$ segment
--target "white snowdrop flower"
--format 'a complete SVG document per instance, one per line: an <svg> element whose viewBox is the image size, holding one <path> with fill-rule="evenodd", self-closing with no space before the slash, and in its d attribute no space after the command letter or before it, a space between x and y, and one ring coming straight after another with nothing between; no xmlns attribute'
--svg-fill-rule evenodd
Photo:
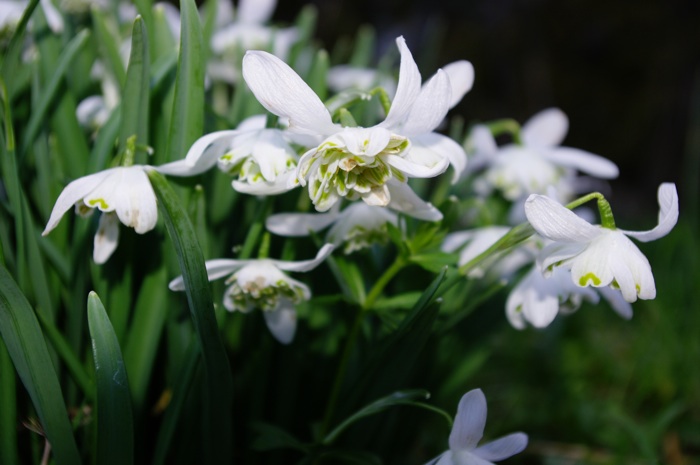
<svg viewBox="0 0 700 465"><path fill-rule="evenodd" d="M259 308L263 313L267 326L274 337L283 344L289 344L293 339L297 325L295 305L312 297L308 286L287 276L283 271L300 272L310 271L315 268L329 256L334 248L333 244L325 244L319 251L314 259L296 262L267 259L238 260L232 259L221 259L209 260L205 263L209 281L228 276L226 283L231 285L225 290L223 304L227 310L246 312ZM185 290L182 275L169 283L169 289L176 291Z"/></svg>
<svg viewBox="0 0 700 465"><path fill-rule="evenodd" d="M351 204L341 211L335 207L326 213L285 213L272 215L266 219L266 228L275 234L288 237L308 236L312 232L316 232L331 226L325 239L336 246L344 245L344 253L349 254L377 243L384 243L388 240L387 223L398 225L398 215L387 208L372 206L359 202Z"/></svg>
<svg viewBox="0 0 700 465"><path fill-rule="evenodd" d="M432 132L444 118L452 102L450 81L446 73L440 70L422 89L420 74L403 38L399 37L397 42L401 55L400 74L395 98L386 119L382 123L369 128L341 126L333 123L329 112L315 93L289 66L273 55L260 51L248 51L243 61L243 75L248 85L260 103L269 111L279 116L289 118L289 131L326 137L324 141L301 157L297 171L298 183L308 187L310 197L317 211L328 211L340 198L361 199L369 205L387 206L406 213L412 210L432 210L432 220L439 220L442 214L416 196L406 182L408 177L433 177L445 171L450 162L459 170L466 162L466 156L460 145L446 137Z"/></svg>
<svg viewBox="0 0 700 465"><path fill-rule="evenodd" d="M652 299L657 295L650 263L628 237L632 237L643 242L654 240L668 234L675 225L678 218L678 197L675 184L665 183L658 188L658 199L660 207L658 225L652 230L641 232L635 232L618 229L613 226L606 227L590 224L562 205L548 197L534 194L529 197L525 204L527 218L538 233L553 242L542 250L538 261L544 273L550 273L554 267L570 267L572 280L577 286L612 287L620 290L625 300L630 303L640 299Z"/></svg>
<svg viewBox="0 0 700 465"><path fill-rule="evenodd" d="M22 17L30 2L27 0L0 0L0 45L6 40L8 43ZM52 32L59 33L63 31L64 25L63 17L59 11L50 0L40 0L40 5L46 18L46 20Z"/></svg>
<svg viewBox="0 0 700 465"><path fill-rule="evenodd" d="M493 465L493 462L506 459L522 451L526 448L528 441L527 435L521 432L513 433L480 446L477 446L483 435L487 414L487 406L485 397L481 389L475 389L464 394L459 403L458 409L449 439L449 449L428 464L431 465Z"/></svg>
<svg viewBox="0 0 700 465"><path fill-rule="evenodd" d="M522 144L509 144L498 148L490 131L484 126L477 126L471 131L470 144L474 158L474 165L486 166L486 170L478 185L480 192L485 193L494 188L500 191L506 199L513 201L532 193L545 193L548 186L564 187L560 184L576 170L601 179L611 179L618 176L619 171L616 165L603 157L578 149L560 145L568 130L568 118L560 109L550 108L537 113L524 124L520 132Z"/></svg>

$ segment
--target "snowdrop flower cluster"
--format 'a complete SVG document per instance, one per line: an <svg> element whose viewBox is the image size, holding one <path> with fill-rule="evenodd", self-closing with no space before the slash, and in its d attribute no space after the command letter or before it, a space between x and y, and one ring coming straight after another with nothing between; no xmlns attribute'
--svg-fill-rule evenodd
<svg viewBox="0 0 700 465"><path fill-rule="evenodd" d="M267 326L274 337L283 344L288 344L293 340L297 325L295 305L310 298L311 294L308 286L285 275L282 271L305 272L314 269L330 255L334 248L333 244L325 244L318 252L314 259L294 262L266 259L243 260L227 259L208 260L205 264L210 281L228 276L226 283L230 285L225 292L223 303L226 310L246 313L259 308L263 313ZM170 289L176 291L185 290L183 277L178 277L169 284Z"/></svg>
<svg viewBox="0 0 700 465"><path fill-rule="evenodd" d="M513 433L480 446L478 444L483 435L487 414L487 406L485 397L481 389L475 389L464 394L459 403L457 412L449 439L449 449L426 465L491 465L495 462L506 459L522 451L527 447L528 439L527 435L521 432Z"/></svg>

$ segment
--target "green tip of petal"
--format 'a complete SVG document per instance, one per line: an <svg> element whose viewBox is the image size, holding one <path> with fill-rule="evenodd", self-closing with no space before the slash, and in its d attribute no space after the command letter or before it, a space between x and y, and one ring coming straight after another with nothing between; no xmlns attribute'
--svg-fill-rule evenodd
<svg viewBox="0 0 700 465"><path fill-rule="evenodd" d="M582 276L579 280L579 284L584 287L588 285L589 281L595 286L599 286L601 284L601 280L595 274L591 273L587 273L586 275Z"/></svg>

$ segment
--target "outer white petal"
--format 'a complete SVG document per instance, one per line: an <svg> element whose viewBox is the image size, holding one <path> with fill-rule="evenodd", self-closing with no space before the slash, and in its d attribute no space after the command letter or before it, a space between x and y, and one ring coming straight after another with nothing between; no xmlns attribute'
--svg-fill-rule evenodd
<svg viewBox="0 0 700 465"><path fill-rule="evenodd" d="M620 230L625 234L634 238L642 242L648 242L657 239L666 235L670 232L677 222L679 214L678 196L675 184L671 183L662 183L658 190L658 200L660 208L658 218L658 225L650 231L637 232Z"/></svg>
<svg viewBox="0 0 700 465"><path fill-rule="evenodd" d="M205 267L207 272L208 280L212 281L231 274L238 269L254 261L255 260L216 259L205 261ZM185 289L183 276L179 276L171 281L168 286L171 291L181 291Z"/></svg>
<svg viewBox="0 0 700 465"><path fill-rule="evenodd" d="M266 228L271 232L278 235L288 237L295 237L308 236L311 231L315 232L327 227L339 218L339 214L336 208L332 212L315 214L313 213L286 213L271 215L266 220Z"/></svg>
<svg viewBox="0 0 700 465"><path fill-rule="evenodd" d="M615 244L611 247L612 251L615 255L615 261L611 260L610 265L615 279L621 291L623 296L628 302L632 302L636 301L637 297L644 299L654 299L656 295L656 289L651 267L647 258L637 247L632 241L625 236L619 230L613 232L615 235Z"/></svg>
<svg viewBox="0 0 700 465"><path fill-rule="evenodd" d="M585 250L588 245L587 243L554 242L544 247L540 253L537 261L539 269L542 271L545 276L548 276L551 272L549 268L569 261Z"/></svg>
<svg viewBox="0 0 700 465"><path fill-rule="evenodd" d="M558 147L550 149L543 150L541 155L550 161L558 165L575 169L601 179L615 179L619 174L619 168L611 161L605 158L580 149L568 147Z"/></svg>
<svg viewBox="0 0 700 465"><path fill-rule="evenodd" d="M82 127L100 127L105 123L110 113L102 96L94 95L81 100L76 109L76 116Z"/></svg>
<svg viewBox="0 0 700 465"><path fill-rule="evenodd" d="M613 310L623 318L628 320L632 318L633 314L633 310L631 304L625 300L620 291L609 287L603 287L598 289L598 291L609 304Z"/></svg>
<svg viewBox="0 0 700 465"><path fill-rule="evenodd" d="M274 337L282 344L288 344L292 342L296 331L297 323L297 318L296 311L292 303L286 300L281 300L277 309L269 311L262 311L268 328Z"/></svg>
<svg viewBox="0 0 700 465"><path fill-rule="evenodd" d="M404 121L421 90L421 77L417 66L405 42L404 38L400 35L396 40L401 56L398 84L395 96L386 119L380 125L389 129L393 129L399 125Z"/></svg>
<svg viewBox="0 0 700 465"><path fill-rule="evenodd" d="M481 389L475 389L464 394L459 403L452 430L449 437L449 446L451 451L465 450L474 450L483 435L487 414L487 410L486 399Z"/></svg>
<svg viewBox="0 0 700 465"><path fill-rule="evenodd" d="M113 169L109 169L73 181L65 187L57 199L46 227L42 234L44 236L56 227L63 215L79 201L86 196L104 181L108 177L113 173Z"/></svg>
<svg viewBox="0 0 700 465"><path fill-rule="evenodd" d="M387 163L410 177L426 178L434 177L444 172L449 165L449 159L445 157L435 156L427 157L409 153L407 156L391 155L386 155L382 157Z"/></svg>
<svg viewBox="0 0 700 465"><path fill-rule="evenodd" d="M525 320L537 328L545 328L554 320L559 311L559 297L547 283L539 271L533 268L513 290L507 299L506 308L507 317L513 326L518 329L523 329Z"/></svg>
<svg viewBox="0 0 700 465"><path fill-rule="evenodd" d="M244 23L250 23L261 24L266 22L271 18L277 4L277 0L240 0L238 3L238 8L236 16L236 21Z"/></svg>
<svg viewBox="0 0 700 465"><path fill-rule="evenodd" d="M559 108L549 108L538 113L531 117L523 126L521 130L521 135L524 145L531 147L553 147L561 144L568 131L568 118Z"/></svg>
<svg viewBox="0 0 700 465"><path fill-rule="evenodd" d="M577 286L584 287L590 285L597 287L608 286L612 281L614 277L610 263L619 259L616 255L613 247L609 240L608 234L604 234L599 238L593 242L582 252L577 256L572 259L572 265L571 272L572 280Z"/></svg>
<svg viewBox="0 0 700 465"><path fill-rule="evenodd" d="M112 213L102 213L99 222L98 228L94 238L93 259L96 264L100 265L106 262L116 249L118 244L119 232L119 223L116 216Z"/></svg>
<svg viewBox="0 0 700 465"><path fill-rule="evenodd" d="M557 202L543 195L531 194L525 202L525 212L529 222L539 234L551 240L565 242L588 242L600 235L600 228L592 225L579 217L573 212Z"/></svg>
<svg viewBox="0 0 700 465"><path fill-rule="evenodd" d="M288 118L290 123L289 130L309 134L318 134L329 135L337 132L340 128L332 123L330 114L319 98L309 86L285 63L278 58L266 52L249 50L244 57L242 71L247 84L258 100L267 110L279 116Z"/></svg>
<svg viewBox="0 0 700 465"><path fill-rule="evenodd" d="M327 258L331 254L335 247L333 244L326 243L319 250L315 258L308 260L292 262L277 260L269 260L281 270L286 271L304 272L309 271L315 268Z"/></svg>
<svg viewBox="0 0 700 465"><path fill-rule="evenodd" d="M423 86L420 93L413 104L401 129L401 134L409 137L431 132L443 121L449 110L451 101L451 87L448 75L443 70L438 70L436 74Z"/></svg>
<svg viewBox="0 0 700 465"><path fill-rule="evenodd" d="M443 216L441 212L431 204L420 199L410 187L407 183L391 180L386 183L391 199L388 207L392 209L421 220L428 221L438 221L442 220Z"/></svg>
<svg viewBox="0 0 700 465"><path fill-rule="evenodd" d="M120 221L127 226L134 228L137 233L142 234L151 230L155 227L158 215L156 197L151 184L145 172L141 166L134 166L122 169L122 179L119 187L119 192L115 192L111 201L115 206L115 210Z"/></svg>
<svg viewBox="0 0 700 465"><path fill-rule="evenodd" d="M463 148L451 138L437 133L427 133L411 138L411 153L422 149L431 151L447 158L454 171L452 183L456 183L459 179L467 166L467 156Z"/></svg>
<svg viewBox="0 0 700 465"><path fill-rule="evenodd" d="M228 151L232 140L242 132L235 130L225 130L208 134L199 138L190 148L184 159L162 165L153 168L164 174L176 176L194 176L202 173L208 170L214 166L219 158Z"/></svg>
<svg viewBox="0 0 700 465"><path fill-rule="evenodd" d="M458 104L467 92L469 92L473 86L475 73L473 65L469 61L461 60L448 64L441 69L448 75L451 86L451 99L449 107L452 108Z"/></svg>
<svg viewBox="0 0 700 465"><path fill-rule="evenodd" d="M516 432L490 442L475 449L474 454L486 460L493 461L501 461L523 451L527 447L528 441L528 436L521 432Z"/></svg>

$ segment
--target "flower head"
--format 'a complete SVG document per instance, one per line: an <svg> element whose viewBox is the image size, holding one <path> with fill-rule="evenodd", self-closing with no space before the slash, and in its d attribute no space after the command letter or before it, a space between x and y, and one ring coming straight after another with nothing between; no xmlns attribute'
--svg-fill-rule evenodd
<svg viewBox="0 0 700 465"><path fill-rule="evenodd" d="M449 450L440 455L437 459L431 462L432 465L493 465L492 462L506 459L524 450L527 445L528 439L527 435L521 432L513 433L478 447L477 446L483 435L487 413L486 399L481 389L475 389L464 394L460 401L452 430L449 439Z"/></svg>
<svg viewBox="0 0 700 465"><path fill-rule="evenodd" d="M295 305L311 297L311 292L306 285L287 276L283 271L303 272L312 270L328 257L334 248L333 244L326 244L319 251L314 259L294 262L266 259L241 260L225 259L208 260L205 264L210 282L228 275L226 282L229 286L224 293L223 306L230 311L240 311L246 313L256 308L262 311L267 325L273 336L281 343L286 344L292 342L296 329L296 312ZM184 290L184 281L181 276L170 282L169 288L175 291Z"/></svg>
<svg viewBox="0 0 700 465"><path fill-rule="evenodd" d="M654 229L642 232L634 232L590 224L562 205L548 197L534 194L529 197L525 204L527 218L538 233L554 242L543 249L538 260L544 272L549 273L555 267L563 266L571 269L572 281L578 286L611 287L619 289L627 302L633 302L639 299L653 299L656 294L654 279L649 262L628 237L633 237L643 242L654 240L668 234L678 220L678 198L675 184L665 183L659 187L658 198L660 206L659 223Z"/></svg>
<svg viewBox="0 0 700 465"><path fill-rule="evenodd" d="M392 185L397 193L401 212L413 209L426 210L426 204L416 196L405 194L406 178L411 177L433 177L443 172L451 162L456 166L464 166L467 158L461 147L450 139L432 132L444 118L452 103L450 78L441 70L422 88L420 74L403 38L399 37L397 42L401 55L400 73L395 98L384 122L370 128L344 127L333 123L329 112L313 90L285 63L273 55L260 51L248 51L243 61L243 75L248 85L260 103L269 111L289 120L289 130L300 133L322 136L325 140L302 156L297 169L297 180L303 186L308 185L309 195L318 211L328 211L340 198L362 199L369 205L390 206L394 203ZM425 138L415 144L417 135Z"/></svg>

